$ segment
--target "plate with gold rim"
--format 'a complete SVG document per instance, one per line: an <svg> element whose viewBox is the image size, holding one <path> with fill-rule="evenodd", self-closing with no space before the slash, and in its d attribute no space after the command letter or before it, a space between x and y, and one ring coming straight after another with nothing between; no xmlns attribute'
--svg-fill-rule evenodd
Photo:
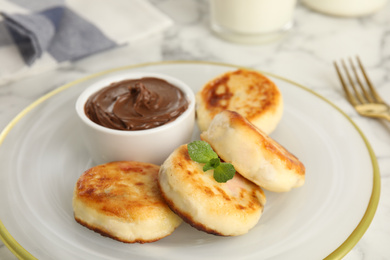
<svg viewBox="0 0 390 260"><path fill-rule="evenodd" d="M257 225L245 235L234 237L225 237L210 235L183 224L169 236L153 243L141 244L126 244L102 236L85 228L74 221L71 202L74 184L83 171L94 165L86 150L79 132L79 124L74 107L78 95L92 83L106 76L127 70L163 73L176 77L187 83L196 92L209 80L225 72L237 69L236 65L205 62L191 62L176 61L144 64L113 69L92 75L62 86L34 102L13 119L0 135L0 238L9 249L21 259L207 259L339 259L349 252L364 234L373 219L379 199L380 187L379 169L372 148L361 131L346 114L329 101L307 88L280 76L264 72L281 90L284 100L284 113L281 121L271 136L301 160L306 166L306 185L286 193L266 192L267 200L263 215ZM199 130L195 129L194 140L199 138Z"/></svg>

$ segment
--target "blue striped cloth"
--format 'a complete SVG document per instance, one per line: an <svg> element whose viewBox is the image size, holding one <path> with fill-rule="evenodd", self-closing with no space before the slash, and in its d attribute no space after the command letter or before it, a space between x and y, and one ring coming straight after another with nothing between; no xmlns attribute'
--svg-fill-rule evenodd
<svg viewBox="0 0 390 260"><path fill-rule="evenodd" d="M4 84L10 80L52 69L65 62L69 62L131 42L154 33L162 31L172 25L172 20L158 10L146 0L70 0L66 1L56 0L0 0L0 10L1 14L0 27L0 84Z"/></svg>

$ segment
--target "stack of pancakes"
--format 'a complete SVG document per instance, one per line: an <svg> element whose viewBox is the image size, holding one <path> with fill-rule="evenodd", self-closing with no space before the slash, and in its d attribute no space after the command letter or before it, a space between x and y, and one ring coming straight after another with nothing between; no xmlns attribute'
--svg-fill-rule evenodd
<svg viewBox="0 0 390 260"><path fill-rule="evenodd" d="M282 95L276 85L261 73L254 71L242 69L225 73L207 83L197 94L197 123L202 132L200 137L209 144L223 161L233 164L237 172L232 179L222 184L213 179L213 170L203 171L204 164L193 161L189 156L187 145L180 146L171 154L161 166L137 162L114 162L104 165L97 166L87 171L79 178L74 191L73 204L75 219L81 224L102 234L124 242L152 242L170 234L183 220L198 229L211 234L226 236L235 236L244 234L257 224L263 211L266 199L262 188L276 192L285 192L304 184L305 176L305 167L298 159L274 140L268 136L275 128L282 117L283 105Z"/></svg>

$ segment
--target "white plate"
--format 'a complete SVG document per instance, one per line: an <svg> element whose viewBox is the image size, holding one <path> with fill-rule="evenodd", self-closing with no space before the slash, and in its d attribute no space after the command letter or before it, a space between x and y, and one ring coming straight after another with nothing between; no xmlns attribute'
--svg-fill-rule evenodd
<svg viewBox="0 0 390 260"><path fill-rule="evenodd" d="M0 236L5 244L18 256L23 259L122 259L235 259L307 259L340 258L350 250L364 234L374 216L379 198L380 180L376 159L365 137L352 121L342 112L328 101L302 86L274 75L267 74L280 88L284 97L285 109L283 117L275 132L271 136L299 158L306 166L306 182L304 186L287 193L266 193L268 201L259 223L247 234L237 237L218 237L198 231L186 224L179 227L172 235L154 243L144 244L126 244L104 237L85 228L74 221L71 203L73 187L80 174L93 165L85 149L78 131L78 123L74 108L77 96L92 82L121 70L148 71L170 74L186 82L196 91L208 80L226 71L236 69L233 65L198 62L165 62L139 65L106 71L68 84L46 95L29 106L10 123L0 135ZM198 138L199 131L195 131L194 138Z"/></svg>

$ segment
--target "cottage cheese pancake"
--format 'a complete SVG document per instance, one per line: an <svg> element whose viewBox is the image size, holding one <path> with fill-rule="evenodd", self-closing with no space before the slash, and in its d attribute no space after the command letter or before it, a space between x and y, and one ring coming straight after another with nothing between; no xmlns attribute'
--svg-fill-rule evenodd
<svg viewBox="0 0 390 260"><path fill-rule="evenodd" d="M122 161L120 162L112 162L94 167L84 172L78 180L74 189L73 200L73 207L75 220L86 227L104 235L123 242L132 243L137 242L142 243L155 241L171 234L174 230L182 221L178 216L173 213L165 203L161 195L157 182L159 166L147 163Z"/></svg>
<svg viewBox="0 0 390 260"><path fill-rule="evenodd" d="M281 93L275 84L261 73L254 71L241 69L232 72L228 72L213 79L203 86L196 96L197 106L197 119L198 125L201 131L206 131L215 115L224 110L230 110L238 112L268 135L276 128L282 116L283 110L283 101Z"/></svg>
<svg viewBox="0 0 390 260"><path fill-rule="evenodd" d="M201 137L204 141L208 142L217 154L225 161L231 163L240 174L251 181L268 190L278 192L289 191L291 188L303 186L305 178L305 166L292 154L274 140L268 136L238 113L226 110L215 116L208 130L202 133Z"/></svg>
<svg viewBox="0 0 390 260"><path fill-rule="evenodd" d="M159 183L161 191L169 207L185 220L188 223L198 229L212 234L226 236L233 236L245 234L253 227L257 224L262 213L266 198L261 188L236 173L234 178L224 183L217 183L213 177L213 170L203 172L203 164L198 163L190 159L188 151L187 145L182 145L173 152L163 164L160 169L159 178Z"/></svg>

